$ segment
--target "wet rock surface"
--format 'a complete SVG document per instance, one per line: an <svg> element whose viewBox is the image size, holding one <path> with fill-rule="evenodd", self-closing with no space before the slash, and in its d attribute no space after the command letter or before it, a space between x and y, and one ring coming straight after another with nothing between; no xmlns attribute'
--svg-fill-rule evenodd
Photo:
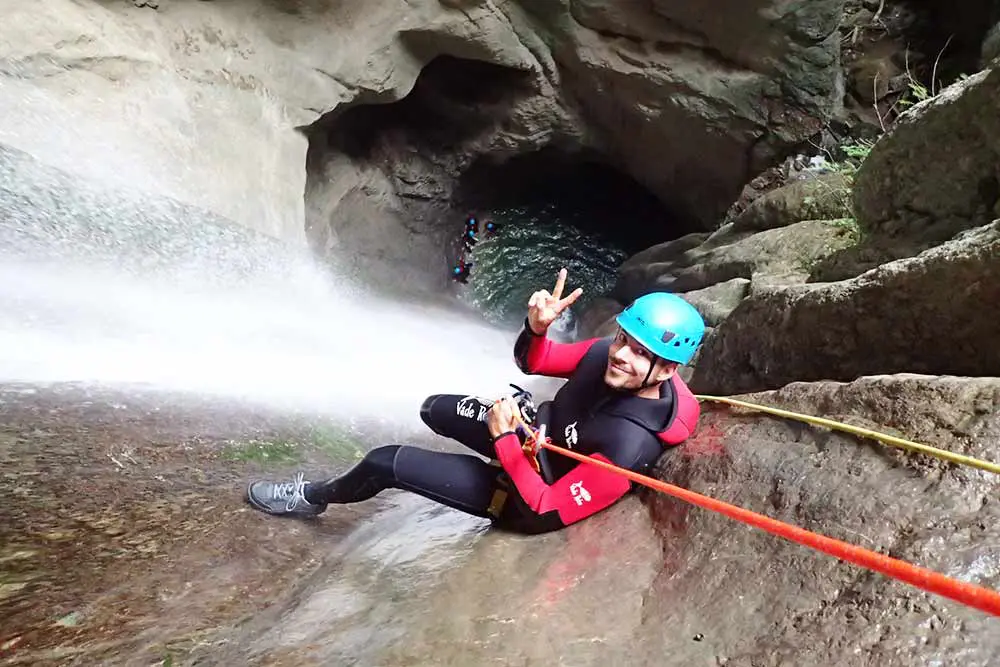
<svg viewBox="0 0 1000 667"><path fill-rule="evenodd" d="M202 664L403 664L458 665L499 663L531 665L565 661L588 666L628 661L632 664L660 664L643 646L633 644L636 628L643 623L647 587L657 573L661 546L638 499L631 499L571 531L533 537L482 531L479 525L419 502L406 500L410 517L423 523L419 534L395 523L400 532L376 542L373 534L384 529L374 523L366 533L360 532L349 553L335 555L333 561L274 610L226 638L226 646L217 653L202 652L197 656ZM405 555L385 562L382 555L404 540L410 543Z"/></svg>
<svg viewBox="0 0 1000 667"><path fill-rule="evenodd" d="M734 666L797 664L888 665L989 665L1000 655L995 618L906 585L657 494L651 500L654 523L663 532L665 567L655 581L647 617L670 620L671 640L659 640L677 664L702 664L699 653L708 649L718 664ZM1000 478L993 474L908 454L880 444L743 410L711 405L705 409L697 436L662 461L658 474L665 480L775 518L996 590L1000 582L1000 564L992 546L996 541ZM1000 425L1000 384L994 379L965 379L908 375L865 378L852 383L795 383L775 392L742 397L749 401L843 421L993 461L1000 459L996 436ZM703 643L683 641L698 631L706 635Z"/></svg>
<svg viewBox="0 0 1000 667"><path fill-rule="evenodd" d="M277 612L259 618L204 664L325 664L330 663L463 665L502 661L506 664L772 665L785 664L906 665L933 660L943 665L990 665L1000 651L991 617L666 497L645 491L600 515L560 533L531 539L488 532L461 539L462 552L428 582L427 565L415 560L380 569L359 550L304 587ZM996 476L900 454L883 446L764 416L709 407L696 437L663 458L657 474L664 479L782 520L993 588L1000 580L1000 568L990 546L996 539ZM995 381L904 376L866 379L852 384L797 384L778 392L748 398L921 439L955 451L996 460L1000 388ZM379 632L362 629L372 616L382 624Z"/></svg>
<svg viewBox="0 0 1000 667"><path fill-rule="evenodd" d="M342 470L369 441L394 437L376 424L353 424L346 439L340 424L187 397L67 386L45 388L7 384L0 393L0 453L4 466L0 483L6 502L2 557L3 657L10 664L160 664L223 665L416 664L435 665L504 664L775 665L793 661L844 665L991 664L1000 653L991 617L645 489L586 522L553 534L529 537L488 530L487 523L402 492L386 492L370 503L333 508L314 521L287 521L249 511L241 500L244 480L259 473L282 474L294 468ZM987 587L1000 587L1000 565L991 547L999 538L996 475L905 454L874 443L754 413L707 405L696 436L663 457L656 475L692 490ZM846 383L795 384L748 400L843 420L989 460L1000 459L1000 387L995 380L890 375ZM415 437L423 446L448 447L439 437Z"/></svg>
<svg viewBox="0 0 1000 667"><path fill-rule="evenodd" d="M250 406L179 395L101 389L79 385L44 387L5 384L0 389L0 491L5 499L0 534L0 604L3 620L0 654L10 664L146 664L197 645L206 633L254 614L312 568L323 552L376 506L346 508L321 522L272 524L244 504L242 495L247 479L264 473L284 475L298 466L337 471L354 460L363 444L340 425L305 415L276 414Z"/></svg>

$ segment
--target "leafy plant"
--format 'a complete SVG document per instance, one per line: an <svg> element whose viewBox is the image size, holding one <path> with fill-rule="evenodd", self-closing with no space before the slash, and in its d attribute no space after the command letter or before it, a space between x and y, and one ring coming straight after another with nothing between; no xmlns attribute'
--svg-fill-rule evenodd
<svg viewBox="0 0 1000 667"><path fill-rule="evenodd" d="M862 164L868 157L874 146L875 142L871 140L860 139L853 143L842 145L839 150L846 156L843 160L834 163L835 167L838 171L852 175L856 173L860 168Z"/></svg>

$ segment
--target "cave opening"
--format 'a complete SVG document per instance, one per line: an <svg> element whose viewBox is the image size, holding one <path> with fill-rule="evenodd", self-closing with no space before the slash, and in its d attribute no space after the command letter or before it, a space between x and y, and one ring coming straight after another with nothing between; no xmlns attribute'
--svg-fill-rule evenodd
<svg viewBox="0 0 1000 667"><path fill-rule="evenodd" d="M538 93L533 73L475 59L438 55L424 65L409 91L400 99L398 91L363 91L350 104L342 105L301 129L308 141L305 198L307 240L315 253L368 283L393 291L402 284L419 292L437 292L448 286L446 244L452 234L447 225L452 218L448 199L451 189L448 168L472 141L495 130L499 119L510 118L517 103Z"/></svg>
<svg viewBox="0 0 1000 667"><path fill-rule="evenodd" d="M671 211L653 194L629 175L613 166L597 151L549 146L540 150L519 155L502 162L493 161L487 156L478 160L464 172L453 195L454 207L462 211L485 211L518 208L539 209L546 208L552 212L546 219L570 221L583 232L611 240L630 255L658 243L676 238L684 231Z"/></svg>
<svg viewBox="0 0 1000 667"><path fill-rule="evenodd" d="M500 162L484 156L463 173L453 194L453 208L465 214L464 220L475 218L496 225L484 243L464 244L456 252L460 279L470 285L469 298L491 320L517 325L524 316L524 307L534 290L553 288L555 274L562 268L569 270L567 292L580 286L585 291L563 323L562 334L572 330L585 310L598 298L609 294L616 281L618 266L630 256L654 244L675 238L682 233L669 211L658 198L595 151L550 146L540 150L522 154Z"/></svg>
<svg viewBox="0 0 1000 667"><path fill-rule="evenodd" d="M515 141L524 134L520 103L540 95L533 73L487 62L450 56L437 56L424 67L409 93L401 99L362 97L351 106L328 114L304 130L309 141L307 179L307 234L315 251L336 254L370 282L391 274L394 283L435 282L457 288L463 296L478 292L477 305L500 318L523 311L525 289L551 288L551 276L563 265L572 271L571 281L582 283L588 299L609 292L621 262L634 253L690 231L657 197L598 150L581 146L580 133L553 131L544 148L513 155L483 154L481 147L506 132ZM464 248L465 223L471 214L502 222L501 242L489 250ZM456 264L476 254L476 279L468 290L451 281ZM371 170L381 171L385 178L370 178ZM322 200L328 191L335 202L328 204Z"/></svg>

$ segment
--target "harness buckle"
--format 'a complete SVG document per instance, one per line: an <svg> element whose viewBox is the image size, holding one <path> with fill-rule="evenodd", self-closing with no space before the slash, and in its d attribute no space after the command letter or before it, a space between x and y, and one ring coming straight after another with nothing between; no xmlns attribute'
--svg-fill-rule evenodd
<svg viewBox="0 0 1000 667"><path fill-rule="evenodd" d="M537 410L531 392L520 387L510 382L509 386L516 390L512 397L516 402L522 414L523 419L529 424L533 423L537 415Z"/></svg>

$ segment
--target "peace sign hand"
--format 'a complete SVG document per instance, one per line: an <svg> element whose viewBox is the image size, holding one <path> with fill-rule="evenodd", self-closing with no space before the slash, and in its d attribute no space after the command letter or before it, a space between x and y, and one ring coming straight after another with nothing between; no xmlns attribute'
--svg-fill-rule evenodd
<svg viewBox="0 0 1000 667"><path fill-rule="evenodd" d="M545 290L535 292L530 298L528 304L529 308L527 317L529 326L536 335L544 335L550 325L559 317L561 313L575 302L584 291L579 287L568 296L562 299L563 291L567 274L567 270L563 267L559 272L554 290L551 294Z"/></svg>

